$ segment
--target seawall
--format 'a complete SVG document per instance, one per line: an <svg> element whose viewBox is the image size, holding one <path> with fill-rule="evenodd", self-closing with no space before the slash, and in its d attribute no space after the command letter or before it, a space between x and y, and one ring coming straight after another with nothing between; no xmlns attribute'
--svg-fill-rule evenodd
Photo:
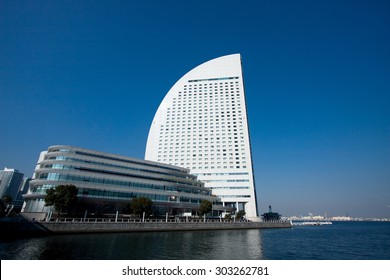
<svg viewBox="0 0 390 280"><path fill-rule="evenodd" d="M140 232L163 231L187 231L210 230L222 230L245 229L256 229L279 228L291 228L292 224L289 222L163 222L159 221L153 222L74 222L70 221L68 222L41 222L40 225L44 227L48 232L56 234L71 233L93 233L116 232Z"/></svg>
<svg viewBox="0 0 390 280"><path fill-rule="evenodd" d="M52 233L39 223L34 221L29 220L24 217L20 215L19 216L8 218L0 218L0 238L29 237L46 235Z"/></svg>
<svg viewBox="0 0 390 280"><path fill-rule="evenodd" d="M241 221L239 222L219 220L204 220L200 219L196 220L126 220L104 219L66 219L46 221L39 221L27 218L20 215L20 216L12 218L6 218L0 219L0 237L14 237L19 236L26 237L56 234L83 233L101 233L124 232L142 232L165 231L189 231L212 230L256 229L283 228L291 228L293 224L289 221L269 222L259 222Z"/></svg>

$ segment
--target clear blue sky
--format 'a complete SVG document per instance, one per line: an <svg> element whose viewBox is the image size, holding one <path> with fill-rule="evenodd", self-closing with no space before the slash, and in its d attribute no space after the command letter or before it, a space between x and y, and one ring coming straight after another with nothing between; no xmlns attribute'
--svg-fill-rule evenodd
<svg viewBox="0 0 390 280"><path fill-rule="evenodd" d="M40 151L54 144L71 145L143 159L149 127L160 102L173 84L185 73L203 62L227 54L242 53L256 182L261 214L267 211L270 203L274 210L288 216L311 213L331 216L348 214L355 217L390 217L390 1L231 1L227 0L205 1L22 1L0 0L0 167L16 168L31 177Z"/></svg>

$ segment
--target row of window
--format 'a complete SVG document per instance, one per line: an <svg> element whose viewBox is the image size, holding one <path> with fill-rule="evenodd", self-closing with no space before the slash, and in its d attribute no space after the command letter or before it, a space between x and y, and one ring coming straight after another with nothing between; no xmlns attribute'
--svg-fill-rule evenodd
<svg viewBox="0 0 390 280"><path fill-rule="evenodd" d="M160 134L169 134L173 135L174 133L179 134L179 132L186 133L184 134L189 134L190 132L191 131L186 131L186 126L187 128L188 126L187 130L189 130L188 128L192 128L192 134L197 133L195 132L201 133L205 133L204 137L199 137L202 138L207 137L209 136L207 131L204 130L207 128L200 126L198 132L195 122L194 124L190 123L190 120L186 125L183 120L183 122L180 126L180 122L177 122L177 125L171 124L173 125L166 124L164 129L162 125L160 129ZM213 129L212 125L216 125L215 129L222 129L225 131L229 132L233 131L235 132L239 131L243 131L243 127L242 125L238 126L240 127L238 130L237 125L230 126L225 126L225 124L220 125L219 123L214 123L216 124L211 124L210 128ZM222 137L222 140L227 140L226 137ZM210 136L214 136L211 132ZM216 135L220 135L222 134L218 134ZM195 136L196 138L196 135L192 135Z"/></svg>
<svg viewBox="0 0 390 280"><path fill-rule="evenodd" d="M104 178L99 178L83 176L74 175L70 174L52 173L43 173L38 175L38 179L40 180L63 181L80 182L96 184L107 185L111 185L129 188L146 189L151 189L163 191L180 192L191 193L196 194L207 195L211 195L211 191L207 189L183 188L184 187L165 185L160 185L148 184L131 181L123 181Z"/></svg>
<svg viewBox="0 0 390 280"><path fill-rule="evenodd" d="M199 119L198 121L196 117L192 118L190 113L185 115L184 114L182 118L170 118L170 114L168 112L166 121L164 126L168 126L168 124L177 124L184 123L188 122L201 127L203 126L206 127L210 125L227 125L226 127L224 126L224 128L228 128L231 124L234 125L238 125L236 124L242 125L243 121L242 114L238 114L239 120L238 122L235 114L229 115L228 114L226 118L224 115L218 116L217 115L214 119L210 119L210 122L206 123L204 123L204 118L201 122ZM210 116L211 118L214 113L210 112ZM202 115L206 117L207 117L207 113L205 112L206 113ZM175 116L174 114L171 116ZM180 114L177 115L180 116Z"/></svg>
<svg viewBox="0 0 390 280"><path fill-rule="evenodd" d="M177 120L181 120L179 119L185 120L186 118L190 120L192 115L195 123L197 118L196 115L200 114L198 115L204 115L206 118L208 114L209 115L214 118L218 118L235 117L241 117L243 116L241 112L232 111L234 110L234 107L233 109L228 111L226 110L222 111L204 108L205 109L194 110L188 106L188 110L186 107L181 107L183 108L177 109L167 110L166 114L168 118L167 119L171 116L175 117L176 118L172 118L172 121ZM176 117L174 116L181 116L180 113L183 113L181 118Z"/></svg>
<svg viewBox="0 0 390 280"><path fill-rule="evenodd" d="M206 136L197 139L195 135L193 138L187 137L166 137L159 140L159 148L161 149L163 145L167 149L169 145L171 149L175 146L175 148L180 148L181 150L186 149L194 149L198 148L198 149L202 150L202 148L207 149L211 148L211 152L216 152L217 148L219 153L222 147L225 153L228 147L229 148L229 152L233 151L233 146L238 147L239 142L243 148L245 141L236 139L232 140L228 139L220 139L220 137L217 137L205 135ZM166 139L171 140L168 146L168 143L162 143L169 141L164 141ZM186 139L188 141L193 141L191 147L191 142L185 143ZM181 147L177 147L180 143ZM194 142L198 140L201 142ZM210 146L208 145L210 142Z"/></svg>
<svg viewBox="0 0 390 280"><path fill-rule="evenodd" d="M215 182L248 182L251 180L247 179L231 179L227 180L201 180L206 183Z"/></svg>
<svg viewBox="0 0 390 280"><path fill-rule="evenodd" d="M213 99L208 100L199 100L198 102L194 101L188 100L188 103L185 99L182 103L179 99L179 102L173 101L171 107L167 108L167 112L175 111L175 110L179 111L184 110L193 110L193 112L214 111L221 114L227 111L230 112L235 109L241 109L241 102L237 100L233 100L229 101L229 100L221 101Z"/></svg>
<svg viewBox="0 0 390 280"><path fill-rule="evenodd" d="M207 109L211 111L215 111L218 113L222 113L227 111L230 112L235 109L236 110L241 110L241 105L240 101L235 102L235 101L230 102L226 101L226 103L222 101L221 102L213 100L209 100L202 102L197 103L197 102L189 100L186 103L185 99L182 103L180 100L178 102L174 101L172 102L171 107L169 107L170 111L174 111L175 109L180 110L185 109L192 110L195 112L201 112L204 110L202 109Z"/></svg>
<svg viewBox="0 0 390 280"><path fill-rule="evenodd" d="M193 175L200 176L224 176L229 175L227 176L236 175L249 175L249 173L247 172L230 172L228 173L193 173Z"/></svg>
<svg viewBox="0 0 390 280"><path fill-rule="evenodd" d="M192 186L199 187L202 185L198 182L193 180L180 180L183 178L173 176L170 174L165 178L161 178L160 173L157 179L149 173L124 173L123 171L115 170L116 171L101 169L97 169L96 167L92 166L85 167L77 165L77 166L72 165L56 164L52 165L48 164L43 166L48 167L52 166L57 167L52 169L57 169L74 170L91 173L97 173L103 175L110 175L128 177L133 178L137 178L149 180L155 180L167 182L171 183L187 185Z"/></svg>
<svg viewBox="0 0 390 280"><path fill-rule="evenodd" d="M186 85L184 85L184 87L179 90L175 98L182 97L186 97L191 98L192 96L195 100L196 98L221 97L232 97L239 96L240 94L240 86L238 85L232 85L206 86L200 87L202 86L196 87L186 87Z"/></svg>
<svg viewBox="0 0 390 280"><path fill-rule="evenodd" d="M239 93L240 91L239 85L219 85L221 86L191 87L187 87L182 88L178 95L180 98L180 96L192 98L192 93L194 98L198 98L205 97L203 98L218 96L219 93L221 95L226 94L226 97L228 97L230 92L231 95ZM203 97L202 95L203 92Z"/></svg>
<svg viewBox="0 0 390 280"><path fill-rule="evenodd" d="M180 122L177 121L176 130L174 122L172 125L166 124L165 127L166 127L164 132L164 125L160 126L160 136L176 136L182 140L186 135L188 140L197 141L199 136L199 140L203 139L206 137L217 138L217 140L221 140L225 142L238 139L238 132L239 130L240 139L245 139L243 126L242 124L236 125L237 124L224 126L222 128L217 125L215 129L213 125L211 125L209 130L209 126L202 127L202 125L199 125L199 129L197 131L197 124L188 124L194 127L191 131L185 130L185 124L181 125L182 129L180 131ZM189 139L189 135L193 136Z"/></svg>
<svg viewBox="0 0 390 280"><path fill-rule="evenodd" d="M167 118L166 121L170 121L172 116L172 120L177 122L175 123L178 123L191 122L199 124L199 126L216 125L224 125L229 124L230 120L233 124L242 124L243 122L243 118L241 117L235 118L237 117L228 117L219 119L218 117L216 118L210 115L209 117L206 113L201 115L200 113L198 117L194 116L192 119L191 117L191 113L187 113L189 114L183 114L183 118L179 117L182 115L178 114L177 115L173 114L171 115L167 114ZM206 125L205 121L207 121L207 125Z"/></svg>
<svg viewBox="0 0 390 280"><path fill-rule="evenodd" d="M249 189L249 187L247 186L229 186L231 187L227 186L229 187L223 186L213 186L208 188L213 189Z"/></svg>
<svg viewBox="0 0 390 280"><path fill-rule="evenodd" d="M194 106L198 105L200 106L205 104L203 103L209 104L209 102L215 101L217 105L219 100L222 105L226 100L226 104L230 101L234 103L237 102L237 104L243 101L242 96L243 95L237 92L235 94L232 90L230 93L227 91L225 92L216 92L207 94L207 92L205 92L202 97L202 93L194 93L194 97L192 97L191 93L187 95L178 93L177 97L173 97L172 101L173 105L175 103L182 103L184 106L187 102Z"/></svg>
<svg viewBox="0 0 390 280"><path fill-rule="evenodd" d="M199 112L199 116L195 116L197 115L196 111L192 116L191 111L192 110L188 110L188 114L184 109L183 114L179 114L183 112L179 111L176 115L174 111L173 113L167 112L166 116L165 123L174 123L179 124L177 123L191 122L199 126L203 126L205 127L218 124L230 125L231 124L243 124L244 117L240 114L236 115L231 113L232 116L223 115L216 112L214 117L214 112ZM209 122L205 122L206 119ZM219 116L224 116L222 117ZM237 119L238 116L238 121Z"/></svg>
<svg viewBox="0 0 390 280"><path fill-rule="evenodd" d="M227 133L227 135L222 133L214 135L213 133L209 133L202 130L196 130L196 128L191 131L185 131L178 128L177 129L171 128L170 131L160 132L160 142L166 138L171 138L171 140L175 140L176 142L188 140L186 141L193 141L194 144L196 144L196 141L215 141L227 144L232 144L233 140L238 142L238 137L244 137L244 133L242 129L239 130L239 133L236 129L232 132ZM201 132L203 136L199 136ZM198 144L200 145L203 143L201 142Z"/></svg>
<svg viewBox="0 0 390 280"><path fill-rule="evenodd" d="M233 136L238 138L238 135L243 136L244 134L243 126L240 124L238 129L237 126L230 127L224 126L226 125L219 126L219 124L211 124L210 127L205 126L203 128L201 125L198 127L194 124L184 124L180 125L179 123L176 125L166 125L166 128L161 127L159 132L161 137L175 136L181 138L187 137L187 138L191 136L190 140L210 140L204 138L210 137L214 139L214 137L224 141L231 140ZM216 129L216 133L214 135L214 128ZM221 128L222 128L222 132L219 132ZM210 128L210 132L208 129Z"/></svg>
<svg viewBox="0 0 390 280"><path fill-rule="evenodd" d="M189 157L191 152L194 153L201 153L206 155L204 156L221 156L223 155L224 157L228 156L232 156L234 155L239 156L239 150L238 146L235 146L235 148L229 146L228 152L224 151L224 152L219 151L222 149L218 148L211 147L212 145L209 146L208 143L203 143L202 148L194 148L194 146L191 148L190 144L186 145L184 144L180 144L183 146L175 145L171 145L172 143L169 145L159 146L159 151L165 150L164 151L164 155L168 150L172 153L174 150L176 154L179 154L179 149L180 151L180 156L184 156L184 153L187 152L187 158ZM245 150L245 145L241 145L241 151L244 152ZM214 145L215 146L220 146L213 143L209 143Z"/></svg>
<svg viewBox="0 0 390 280"><path fill-rule="evenodd" d="M246 165L238 166L231 166L233 165L227 166L204 166L200 165L203 163L199 163L199 166L198 166L194 164L193 165L186 163L181 162L179 165L177 162L177 160L175 160L175 164L172 160L167 161L163 161L160 159L157 160L161 162L166 162L170 164L178 165L183 167L186 168L194 170L213 169L228 169L226 168L235 169L246 169L247 167Z"/></svg>
<svg viewBox="0 0 390 280"><path fill-rule="evenodd" d="M203 199L184 196L173 195L151 194L147 193L129 192L124 192L114 191L102 189L78 188L78 196L85 198L98 198L121 199L128 199L129 201L134 198L145 197L149 198L154 202L161 202L184 203L188 203L199 204ZM47 189L56 187L56 185L41 185L36 187L35 193L45 193ZM213 204L220 205L223 203L214 199Z"/></svg>
<svg viewBox="0 0 390 280"><path fill-rule="evenodd" d="M198 149L190 150L192 148L188 147L187 148L188 150L185 150L185 147L181 147L180 150L181 150L179 155L179 148L177 146L176 148L170 147L171 148L165 147L163 148L159 147L159 151L158 154L165 154L163 155L169 154L169 157L181 158L185 158L189 160L193 159L194 160L205 158L205 160L222 160L222 159L226 160L228 159L233 160L235 155L237 160L238 160L240 155L238 151L237 150L234 154L233 150L229 149L229 153L225 152L221 153L222 152L216 152L212 150L210 154L209 155L209 151L207 147L206 146L204 150L202 149ZM243 155L242 159L246 160L246 158L243 152L242 157ZM184 153L186 152L187 154Z"/></svg>
<svg viewBox="0 0 390 280"><path fill-rule="evenodd" d="M169 159L170 160L164 159L164 160L159 157L157 160L158 162L162 162L170 164L177 166L179 166L193 170L214 169L228 169L226 168L235 169L245 169L249 167L246 165L235 165L237 166L231 165L215 165L211 166L207 165L208 166L203 166L204 162L199 162L198 165L194 162L189 162L182 159L180 161L176 159L175 160ZM242 162L242 164L247 164L243 162Z"/></svg>
<svg viewBox="0 0 390 280"><path fill-rule="evenodd" d="M175 101L174 100L170 108L173 112L176 108L174 107L179 107L178 110L181 109L191 109L195 112L199 112L203 111L200 109L205 109L214 110L218 113L222 113L227 111L230 112L235 109L237 110L241 110L241 106L240 102L235 103L235 102L230 103L230 105L227 101L225 105L223 101L220 103L216 101L209 100L208 102L198 104L186 103L184 102L181 104L180 100L177 105Z"/></svg>
<svg viewBox="0 0 390 280"><path fill-rule="evenodd" d="M198 87L189 87L185 88L185 87L180 90L176 96L177 99L181 98L185 99L186 98L190 99L193 98L194 100L198 99L202 99L220 97L226 98L239 96L240 94L240 90L239 85L226 85L224 86L220 86Z"/></svg>
<svg viewBox="0 0 390 280"><path fill-rule="evenodd" d="M162 202L183 203L192 203L199 204L201 200L200 198L196 198L181 196L171 195L151 194L145 193L123 192L111 191L107 190L93 189L82 188L78 190L82 197L86 197L106 198L115 199L130 199L142 197L146 197L150 199L155 202L158 201ZM216 204L218 203L213 203Z"/></svg>
<svg viewBox="0 0 390 280"><path fill-rule="evenodd" d="M223 161L232 160L230 161L236 160L240 160L239 154L237 153L235 159L232 153L231 152L228 157L226 153L222 154L217 154L215 158L213 154L211 154L211 158L207 153L203 155L204 154L196 154L197 150L194 150L191 159L191 154L186 154L189 156L185 157L184 155L175 154L174 156L172 153L166 154L169 152L165 151L163 152L164 154L163 158L168 158L185 159L188 161L201 161L199 160L211 161L214 163L215 160L219 161ZM158 155L163 154L159 150ZM246 157L242 157L242 160L246 160Z"/></svg>
<svg viewBox="0 0 390 280"><path fill-rule="evenodd" d="M185 115L192 115L190 114L196 115L197 113L202 114L206 112L215 112L215 114L222 114L227 112L231 112L230 113L234 110L240 110L242 109L240 104L225 104L227 105L221 104L219 106L217 102L213 103L212 101L209 101L202 106L200 103L198 107L196 104L177 104L179 105L172 104L172 107L168 110L166 111L168 115L172 113L178 112L176 113L184 112L186 109L186 113ZM187 113L188 110L188 114Z"/></svg>
<svg viewBox="0 0 390 280"><path fill-rule="evenodd" d="M226 142L199 142L197 149L195 141L191 147L191 143L187 143L187 145L184 143L176 143L176 145L170 141L169 143L159 144L159 151L163 150L166 151L171 150L175 150L175 153L179 153L180 149L180 155L184 155L185 151L188 153L187 158L191 152L203 153L208 154L210 151L210 156L215 156L213 155L221 156L223 153L226 157L228 152L231 155L235 154L238 155L240 150L239 146L241 147L241 151L245 151L245 144L235 145L228 145L229 147L228 151L221 152L221 144ZM227 148L226 145L222 145L222 148ZM164 142L168 142L169 138Z"/></svg>
<svg viewBox="0 0 390 280"><path fill-rule="evenodd" d="M221 89L216 89L216 87L213 91L213 89L206 90L208 89L201 90L203 89L197 90L189 90L188 93L185 89L184 92L185 93L179 92L179 94L173 99L179 102L182 100L183 101L192 101L197 102L216 100L230 100L242 101L240 99L240 91L236 89L235 91L233 88L227 89L229 88Z"/></svg>
<svg viewBox="0 0 390 280"><path fill-rule="evenodd" d="M230 152L233 149L237 149L238 145L245 148L245 141L236 139L233 140L224 138L218 139L213 136L206 136L203 138L197 138L197 135L193 135L193 138L188 135L184 135L181 137L173 135L161 135L159 142L160 149L163 145L165 149L169 146L174 146L181 149L181 150L186 149L196 149L193 147L199 147L200 150L202 146L204 150L205 149L211 149L210 152L215 152L215 149L225 149L229 148ZM238 137L238 135L234 135L234 137ZM240 132L240 137L243 136ZM187 142L187 146L186 144L185 140Z"/></svg>
<svg viewBox="0 0 390 280"><path fill-rule="evenodd" d="M47 159L55 159L56 157L52 155L50 157L50 153L60 152L64 152L78 155L82 155L87 156L92 158L96 158L110 160L114 161L119 162L134 164L143 165L155 168L161 168L174 171L177 172L181 172L186 174L187 172L178 169L173 167L165 166L158 166L158 165L143 161L144 162L139 162L134 160L116 157L108 155L104 155L96 154L88 152L80 151L75 151L67 149L54 148L50 149L49 149L47 157L49 158ZM109 165L108 163L104 163L92 162L98 164ZM116 165L111 165L114 166Z"/></svg>
<svg viewBox="0 0 390 280"><path fill-rule="evenodd" d="M195 180L196 178L187 173L179 172L168 172L170 173L146 169L119 165L106 163L107 162L99 162L83 159L73 157L61 156L50 156L46 158L49 160L65 161L70 162L82 163L90 165L94 165L98 166L116 168L116 169L134 171L145 172L153 174L158 174L177 177L189 180ZM41 168L64 169L73 169L77 166L70 164L65 164L60 163L52 164L47 164L44 162L41 163Z"/></svg>
<svg viewBox="0 0 390 280"><path fill-rule="evenodd" d="M223 92L225 93L219 92L210 92L208 95L206 91L202 98L202 93L197 93L197 96L192 97L191 95L191 91L189 91L188 98L186 94L180 94L173 98L173 103L180 103L193 102L193 105L202 105L202 103L209 104L207 103L212 102L214 101L217 105L219 100L221 104L225 102L228 103L230 102L235 103L235 102L239 103L242 101L240 93L237 91L236 93L233 91L230 92L230 96L228 91Z"/></svg>
<svg viewBox="0 0 390 280"><path fill-rule="evenodd" d="M235 149L233 153L233 149L229 149L229 152L222 152L211 149L209 154L209 151L207 145L204 149L200 148L191 150L191 147L182 146L179 151L178 147L175 148L171 147L159 147L158 156L166 158L182 158L188 161L197 161L202 160L207 161L211 160L212 161L216 160L219 161L236 160L240 160L240 155L242 160L246 161L245 149L242 149L241 153L239 153L239 149Z"/></svg>

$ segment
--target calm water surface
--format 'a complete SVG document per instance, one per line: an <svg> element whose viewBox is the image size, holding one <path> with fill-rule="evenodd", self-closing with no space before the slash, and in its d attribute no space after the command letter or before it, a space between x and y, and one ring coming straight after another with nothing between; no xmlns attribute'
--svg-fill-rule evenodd
<svg viewBox="0 0 390 280"><path fill-rule="evenodd" d="M377 259L383 259L390 260L390 222L339 222L332 225L314 226L297 226L291 229L236 230L216 231L129 233L91 234L64 235L14 240L10 239L0 241L0 259L41 259L45 260L58 259L83 260L94 259L102 260L139 259L176 259L185 260L189 259L206 260L229 259L259 259L306 260L317 259L321 260L334 259L351 260L360 259L364 260Z"/></svg>

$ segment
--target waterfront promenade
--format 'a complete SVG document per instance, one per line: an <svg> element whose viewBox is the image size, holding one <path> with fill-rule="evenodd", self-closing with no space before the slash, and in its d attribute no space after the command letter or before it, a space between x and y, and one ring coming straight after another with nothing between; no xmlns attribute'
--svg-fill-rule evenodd
<svg viewBox="0 0 390 280"><path fill-rule="evenodd" d="M47 234L85 233L124 232L141 232L164 231L188 231L211 230L257 229L276 228L288 228L292 227L291 221L260 222L242 221L229 221L221 219L130 219L96 219L70 218L56 219L48 221L41 221L29 220L22 217L17 220L10 220L1 222L4 229L3 233L14 234L12 233L27 234L31 233L40 234Z"/></svg>
<svg viewBox="0 0 390 280"><path fill-rule="evenodd" d="M40 223L51 232L56 233L77 233L108 232L129 232L152 231L185 231L208 230L249 229L274 228L287 228L292 226L290 222L259 222L239 221L241 222L213 220L208 219L204 220L199 219L197 220L148 220L144 221L140 220L121 220L117 221L107 219L99 221L95 220L85 220L87 221L81 220L57 221Z"/></svg>

